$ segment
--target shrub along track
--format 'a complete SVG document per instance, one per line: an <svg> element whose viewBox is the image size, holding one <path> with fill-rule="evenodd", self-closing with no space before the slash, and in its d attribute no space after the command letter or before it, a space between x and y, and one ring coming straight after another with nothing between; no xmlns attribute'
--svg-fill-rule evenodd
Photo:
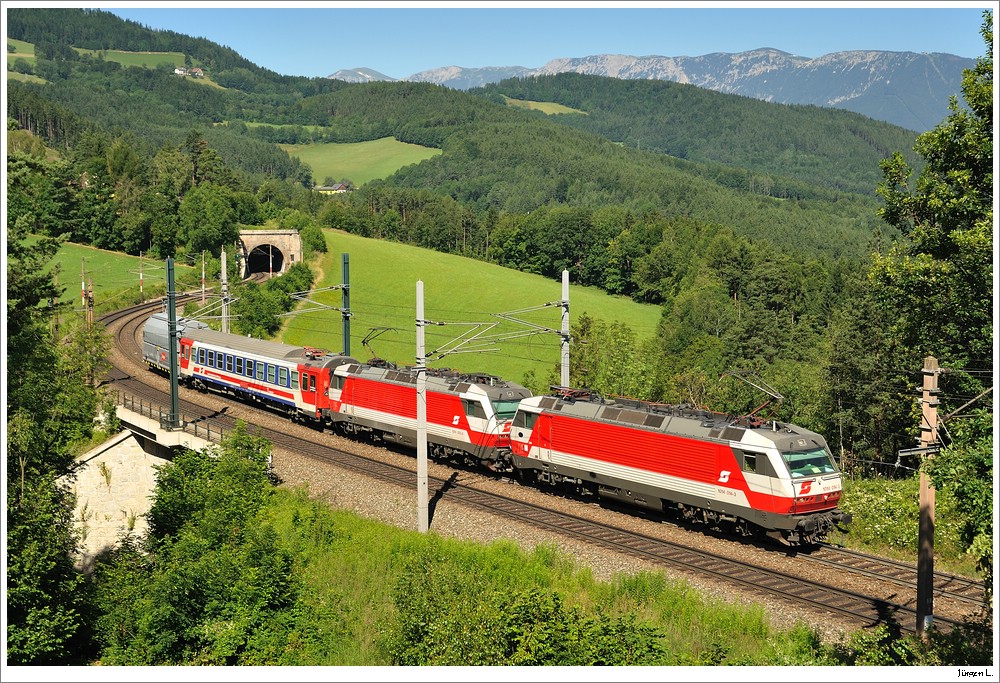
<svg viewBox="0 0 1000 683"><path fill-rule="evenodd" d="M489 485L499 483L496 477L461 470L463 482L457 481L458 470L447 476L429 476L432 520L435 505L444 500L475 508L486 514L526 524L551 533L601 547L654 566L669 567L702 579L710 578L752 597L766 595L806 608L821 620L832 619L862 627L891 622L907 633L915 630L916 570L908 565L827 545L809 550L777 549L770 541L756 542L713 537L711 533L684 531L698 544L662 538L656 529L674 526L649 520L648 533L623 528L650 516L626 512L620 517L625 524L595 520L595 506L513 484ZM269 411L183 388L179 407L188 431L210 429L214 436L233 429L238 418L257 428L276 448L397 487L412 490L415 486L415 463L410 456L403 466L389 462L390 458L372 453L390 454L399 452L350 441L291 422ZM146 368L141 359L141 327L150 313L163 307L160 301L106 315L102 320L115 335L111 370L105 383L122 400L127 396L146 405L169 406L169 382ZM963 577L935 573L935 627L948 631L982 604L982 584ZM431 465L441 473L448 468ZM506 488L518 496L505 495Z"/></svg>

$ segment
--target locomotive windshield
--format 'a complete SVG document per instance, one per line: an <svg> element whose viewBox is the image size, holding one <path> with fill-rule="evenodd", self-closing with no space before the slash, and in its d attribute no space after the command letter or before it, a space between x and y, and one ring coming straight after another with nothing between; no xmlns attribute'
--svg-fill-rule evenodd
<svg viewBox="0 0 1000 683"><path fill-rule="evenodd" d="M782 453L782 455L788 465L792 478L812 476L836 472L837 470L828 453L825 449L815 449L807 451Z"/></svg>
<svg viewBox="0 0 1000 683"><path fill-rule="evenodd" d="M521 399L506 401L500 400L491 402L498 419L505 420L512 419L516 412Z"/></svg>

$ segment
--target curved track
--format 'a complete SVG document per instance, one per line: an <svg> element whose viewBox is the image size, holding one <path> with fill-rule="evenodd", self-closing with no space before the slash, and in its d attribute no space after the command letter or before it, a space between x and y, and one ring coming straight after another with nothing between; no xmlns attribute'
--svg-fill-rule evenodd
<svg viewBox="0 0 1000 683"><path fill-rule="evenodd" d="M701 550L478 489L454 479L428 478L433 501L446 500L482 508L486 511L625 554L635 558L714 578L725 584L752 593L764 592L823 614L835 615L865 626L891 621L904 631L915 631L916 611L899 596L916 596L916 567L827 545L806 553L788 554L789 571L798 563L820 563L835 570L823 584L785 571L760 567L739 560ZM147 370L141 360L141 327L150 313L162 307L161 301L116 312L101 319L115 332L116 352L107 382L117 392L119 404L130 403L154 414L169 404L168 381ZM287 428L260 430L274 445L403 488L415 487L414 468L403 468L332 446L322 432L288 422ZM964 577L935 573L936 628L949 631L974 609L969 605L982 605L982 583ZM236 419L217 407L219 398L213 394L203 395L186 389L181 392L180 411L186 430L216 440L235 426ZM895 584L901 589L887 597L862 594L831 585L840 571L861 574Z"/></svg>

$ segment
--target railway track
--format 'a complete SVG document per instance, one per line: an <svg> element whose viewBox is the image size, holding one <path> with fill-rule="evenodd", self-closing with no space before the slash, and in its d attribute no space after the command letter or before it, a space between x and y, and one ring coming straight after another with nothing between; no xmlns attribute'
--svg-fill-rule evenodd
<svg viewBox="0 0 1000 683"><path fill-rule="evenodd" d="M897 585L914 592L917 584L917 567L911 564L828 544L822 544L811 553L800 555L803 559L837 570L844 570L864 575ZM934 572L934 592L935 598L952 600L966 604L978 606L983 604L984 585L982 581L954 574L942 572Z"/></svg>
<svg viewBox="0 0 1000 683"><path fill-rule="evenodd" d="M789 562L820 564L831 570L866 576L900 588L894 593L879 596L848 590L773 568L762 567L730 557L695 548L486 491L448 478L428 477L433 500L445 499L469 506L652 563L713 578L726 585L758 593L764 592L824 615L834 615L863 626L891 621L907 632L915 631L916 611L911 603L916 594L916 569L911 565L827 545L808 553L789 555ZM328 445L322 433L289 423L286 430L261 429L261 434L277 446L391 485L406 488L415 488L414 469L394 465ZM129 395L151 405L169 403L169 395L152 384L166 381L148 372L141 362L141 328L155 304L124 310L102 318L109 327L114 326L116 347L133 364L123 368L116 364L107 379L122 396ZM935 603L951 607L947 613L935 614L935 626L943 631L952 629L982 601L982 584L968 578L935 572ZM234 428L237 419L210 405L217 397L184 390L180 407L189 424L200 425L203 432L220 435Z"/></svg>

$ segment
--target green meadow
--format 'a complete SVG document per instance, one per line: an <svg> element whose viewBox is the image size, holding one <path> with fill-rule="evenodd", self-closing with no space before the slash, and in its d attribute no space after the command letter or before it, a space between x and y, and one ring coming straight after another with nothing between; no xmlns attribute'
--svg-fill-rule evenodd
<svg viewBox="0 0 1000 683"><path fill-rule="evenodd" d="M58 269L58 285L65 289L59 301L71 304L74 310L82 310L81 286L84 280L93 284L95 310L100 313L125 307L139 300L139 281L140 261L142 268L142 294L145 299L164 295L166 290L166 269L165 262L130 256L119 252L107 251L73 243L64 243L50 263L50 269ZM175 279L178 284L189 281L196 275L200 283L200 265L195 275L195 268L189 265L175 264Z"/></svg>
<svg viewBox="0 0 1000 683"><path fill-rule="evenodd" d="M328 176L337 181L351 180L358 187L369 181L387 177L402 167L442 154L441 150L401 142L390 136L376 140L359 143L330 143L295 145L278 145L291 155L297 157L312 168L314 182L321 184Z"/></svg>
<svg viewBox="0 0 1000 683"><path fill-rule="evenodd" d="M553 102L546 102L523 100L505 97L506 104L509 106L532 110L537 110L549 115L574 113L586 115L587 112L569 107Z"/></svg>
<svg viewBox="0 0 1000 683"><path fill-rule="evenodd" d="M106 61L115 62L127 67L155 68L163 64L167 64L172 67L185 67L185 55L180 52L138 52L115 50L92 50L80 48L73 48L82 55L87 54L97 58L102 58Z"/></svg>
<svg viewBox="0 0 1000 683"><path fill-rule="evenodd" d="M326 230L327 248L314 289L342 284L342 254L348 254L350 274L351 355L365 361L373 355L404 365L413 365L416 354L416 281L423 282L424 319L435 322L425 328L425 352L454 348L454 343L478 334L484 336L521 334L520 336L482 345L477 352L468 344L439 359L429 355L428 366L491 373L520 383L529 371L542 380L559 367L560 342L562 283L460 256ZM661 308L609 295L597 289L573 285L570 272L570 323L574 323L584 313L596 319L627 324L640 340L654 336ZM341 311L318 310L291 316L281 335L282 341L339 351L343 349ZM341 290L318 293L312 300L325 306L342 307ZM536 328L510 322L496 314L516 312L514 318L554 331L534 334ZM367 348L362 342L368 334L375 335Z"/></svg>

